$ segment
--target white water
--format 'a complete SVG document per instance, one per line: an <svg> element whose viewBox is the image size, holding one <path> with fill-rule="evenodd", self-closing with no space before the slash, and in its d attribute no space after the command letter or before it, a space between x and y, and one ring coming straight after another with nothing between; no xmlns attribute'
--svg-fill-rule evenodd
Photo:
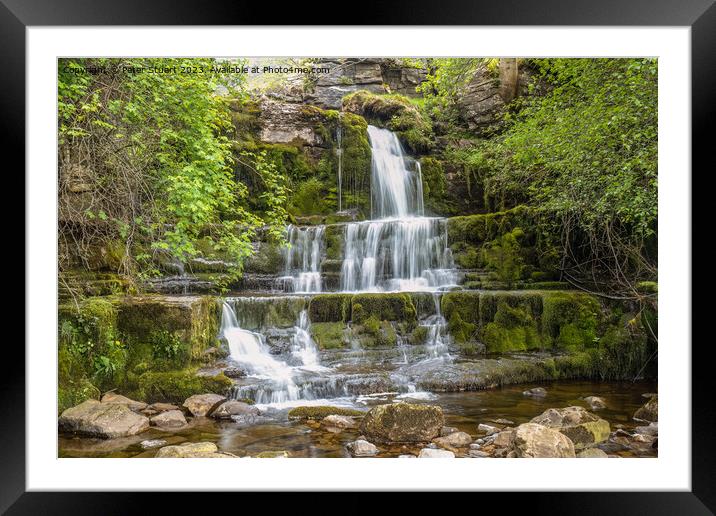
<svg viewBox="0 0 716 516"><path fill-rule="evenodd" d="M292 344L292 354L299 359L303 365L314 370L323 369L320 365L320 361L317 347L310 335L310 324L306 310L302 310L299 315L298 323L295 328L295 333Z"/></svg>
<svg viewBox="0 0 716 516"><path fill-rule="evenodd" d="M287 229L287 234L288 245L284 248L285 272L278 280L285 290L294 292L313 293L322 291L321 262L323 255L325 226L322 225L302 228L290 224Z"/></svg>
<svg viewBox="0 0 716 516"><path fill-rule="evenodd" d="M423 190L420 164L405 155L396 135L390 131L370 126L368 128L372 152L371 193L373 220L347 224L345 231L345 249L341 272L341 291L399 291L436 290L456 284L452 254L447 245L447 219L424 216ZM410 163L415 170L409 170Z"/></svg>
<svg viewBox="0 0 716 516"><path fill-rule="evenodd" d="M435 309L435 313L426 319L425 324L428 328L428 333L426 341L426 348L429 358L434 358L449 359L451 358L448 352L449 338L449 334L447 331L447 322L441 313L440 298L439 294L433 294Z"/></svg>

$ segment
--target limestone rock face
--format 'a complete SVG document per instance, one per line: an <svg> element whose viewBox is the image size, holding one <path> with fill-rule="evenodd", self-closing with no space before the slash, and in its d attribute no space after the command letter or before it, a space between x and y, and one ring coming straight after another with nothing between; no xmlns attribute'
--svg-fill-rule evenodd
<svg viewBox="0 0 716 516"><path fill-rule="evenodd" d="M531 423L539 424L559 431L571 439L576 449L584 448L607 440L610 433L610 424L605 420L600 418L582 407L573 406L560 409L549 409L531 420Z"/></svg>
<svg viewBox="0 0 716 516"><path fill-rule="evenodd" d="M144 410L147 406L145 402L136 401L122 395L112 392L108 392L102 396L101 401L103 403L112 403L125 405L132 410L136 411L140 411Z"/></svg>
<svg viewBox="0 0 716 516"><path fill-rule="evenodd" d="M260 413L259 409L249 404L233 400L229 400L222 403L211 413L211 417L221 419L229 419L233 416L238 415L257 415Z"/></svg>
<svg viewBox="0 0 716 516"><path fill-rule="evenodd" d="M261 114L261 122L260 139L267 143L301 144L312 147L323 147L328 148L330 144L317 130L318 125L314 119L314 111L302 104L282 102L267 98L263 98L260 104Z"/></svg>
<svg viewBox="0 0 716 516"><path fill-rule="evenodd" d="M71 432L101 438L114 438L131 436L149 429L149 418L132 411L127 405L116 403L104 403L90 399L74 407L69 408L62 413L58 420L59 430L67 432Z"/></svg>
<svg viewBox="0 0 716 516"><path fill-rule="evenodd" d="M171 446L166 446L160 449L155 456L157 458L230 458L235 456L224 452L218 452L218 448L214 443L208 442L202 442L200 443L186 443L181 445Z"/></svg>
<svg viewBox="0 0 716 516"><path fill-rule="evenodd" d="M438 436L445 420L440 406L403 403L396 403L388 405L380 405L371 409L363 420L360 429L362 433L371 439L380 442L428 442Z"/></svg>
<svg viewBox="0 0 716 516"><path fill-rule="evenodd" d="M187 421L183 413L179 410L169 410L171 411L166 411L154 416L150 419L150 423L155 426L162 428L171 429L181 428L187 425Z"/></svg>
<svg viewBox="0 0 716 516"><path fill-rule="evenodd" d="M526 423L517 427L514 434L513 447L512 451L516 457L540 458L575 458L575 449L571 440L563 434L545 426L534 423Z"/></svg>
<svg viewBox="0 0 716 516"><path fill-rule="evenodd" d="M192 414L197 417L208 416L222 403L227 399L223 396L211 393L201 394L191 396L184 401L183 406L187 408Z"/></svg>
<svg viewBox="0 0 716 516"><path fill-rule="evenodd" d="M634 413L634 419L650 422L658 422L658 396L653 396L641 407Z"/></svg>

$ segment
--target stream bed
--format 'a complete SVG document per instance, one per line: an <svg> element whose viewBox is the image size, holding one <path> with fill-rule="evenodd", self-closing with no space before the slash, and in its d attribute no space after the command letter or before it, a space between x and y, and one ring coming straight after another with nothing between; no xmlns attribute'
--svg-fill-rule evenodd
<svg viewBox="0 0 716 516"><path fill-rule="evenodd" d="M289 407L278 408L261 406L261 415L241 420L218 421L210 418L191 418L188 426L180 430L164 431L154 428L133 437L107 440L59 434L59 457L154 457L159 447L146 449L140 443L150 440L163 440L161 446L191 442L207 441L214 442L220 450L242 457L253 457L266 452L286 452L289 457L350 457L345 445L360 436L359 429L349 429L339 432L331 432L322 427L318 421L295 421L288 418ZM646 401L643 394L657 391L656 382L648 381L626 382L602 382L561 381L541 384L548 391L545 398L526 397L522 392L537 385L515 385L481 391L449 393L416 393L413 400L410 393L373 395L332 399L329 404L367 410L373 405L403 400L415 403L428 403L441 406L445 415L445 423L478 438L477 425L481 423L494 424L494 420L507 419L517 425L525 423L549 408L577 405L590 409L582 397L597 396L604 398L607 407L594 412L609 422L613 430L621 428L629 432L639 425L631 416ZM649 446L625 447L609 442L603 445L609 454L624 457L656 457L657 450ZM397 457L404 454L417 454L422 445L379 445L379 457Z"/></svg>

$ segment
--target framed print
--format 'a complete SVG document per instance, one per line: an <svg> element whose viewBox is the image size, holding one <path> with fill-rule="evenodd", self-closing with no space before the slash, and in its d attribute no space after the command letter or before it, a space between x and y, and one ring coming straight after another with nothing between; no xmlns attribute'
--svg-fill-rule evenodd
<svg viewBox="0 0 716 516"><path fill-rule="evenodd" d="M269 17L277 26L262 26L270 9L252 6L249 16L233 4L210 10L175 2L171 8L110 4L88 11L72 0L50 5L3 1L3 56L5 67L3 108L9 149L26 148L26 349L6 378L3 400L15 415L6 429L2 508L14 514L113 507L126 513L135 498L80 491L532 491L524 501L540 512L631 512L707 514L714 506L709 447L711 425L703 350L691 344L691 169L706 148L703 129L713 112L713 39L716 11L711 2L604 5L596 12L584 2L478 6L457 1L442 9L383 9L380 27L362 11L344 27L320 16L304 27L287 11Z"/></svg>

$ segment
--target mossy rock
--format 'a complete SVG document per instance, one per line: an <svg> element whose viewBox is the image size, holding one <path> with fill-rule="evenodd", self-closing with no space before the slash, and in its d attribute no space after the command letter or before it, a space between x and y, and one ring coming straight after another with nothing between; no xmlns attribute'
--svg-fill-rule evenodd
<svg viewBox="0 0 716 516"><path fill-rule="evenodd" d="M600 304L594 297L580 292L558 291L542 293L543 312L542 317L542 332L554 341L554 347L574 351L581 350L587 347L594 346L597 341L597 334L598 318L600 314Z"/></svg>
<svg viewBox="0 0 716 516"><path fill-rule="evenodd" d="M226 395L234 383L222 373L214 376L197 375L197 370L192 368L182 370L160 372L148 371L138 377L136 390L130 394L130 398L145 400L151 402L159 401L173 403L181 403L189 397L196 394L211 393Z"/></svg>
<svg viewBox="0 0 716 516"><path fill-rule="evenodd" d="M77 405L89 399L94 399L99 400L101 394L100 390L84 377L76 381L60 381L58 388L58 414L61 414L66 409Z"/></svg>
<svg viewBox="0 0 716 516"><path fill-rule="evenodd" d="M448 219L448 242L450 246L458 242L476 244L480 245L511 231L518 226L526 231L534 226L529 208L525 206L518 206L509 210L498 212L452 217Z"/></svg>
<svg viewBox="0 0 716 516"><path fill-rule="evenodd" d="M373 294L357 294L353 296L352 303L352 322L360 324L372 316L381 321L396 321L415 324L417 317L417 313L410 296L405 293L377 293Z"/></svg>
<svg viewBox="0 0 716 516"><path fill-rule="evenodd" d="M389 321L381 321L372 315L361 324L355 325L354 329L360 342L362 348L385 347L394 347L397 343L397 335L395 329Z"/></svg>
<svg viewBox="0 0 716 516"><path fill-rule="evenodd" d="M312 337L320 349L337 349L345 347L349 344L349 340L347 336L347 328L345 324L341 322L325 322L321 323L311 323L311 333Z"/></svg>
<svg viewBox="0 0 716 516"><path fill-rule="evenodd" d="M354 416L364 416L365 412L345 407L325 406L299 406L291 409L288 413L288 419L302 419L319 420L331 415Z"/></svg>
<svg viewBox="0 0 716 516"><path fill-rule="evenodd" d="M352 295L348 294L319 294L311 298L308 309L310 319L312 323L331 322L348 322L351 312L351 305Z"/></svg>

